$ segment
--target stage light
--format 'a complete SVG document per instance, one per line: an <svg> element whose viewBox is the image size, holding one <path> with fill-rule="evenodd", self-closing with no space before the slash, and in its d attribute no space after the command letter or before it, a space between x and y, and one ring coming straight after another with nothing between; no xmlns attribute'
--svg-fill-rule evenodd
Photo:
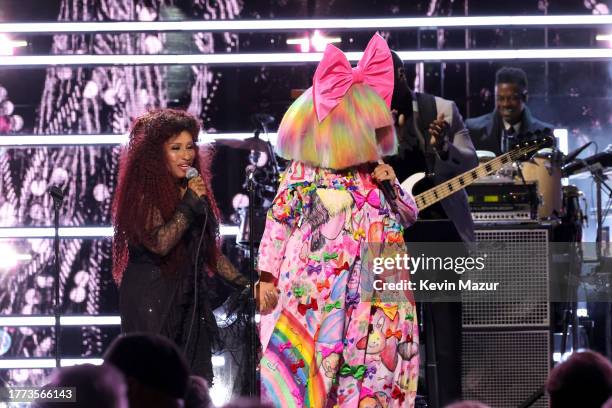
<svg viewBox="0 0 612 408"><path fill-rule="evenodd" d="M313 34L310 38L306 37L294 39L287 39L286 43L290 45L299 45L302 53L308 52L312 50L319 52L323 52L329 43L337 43L341 42L341 37L326 37L321 34L320 30L314 30Z"/></svg>
<svg viewBox="0 0 612 408"><path fill-rule="evenodd" d="M138 55L61 55L15 56L0 60L0 66L11 67L81 66L130 65L234 65L245 64L268 65L278 64L283 65L299 63L318 63L322 57L322 53L269 53L247 54L240 53L234 54L226 54ZM587 60L607 60L612 59L612 50L608 48L579 48L573 49L551 48L539 49L445 50L417 51L397 51L398 55L406 62L478 61L513 60L570 60L574 59ZM347 60L355 62L361 58L362 52L346 52ZM93 95L93 87L88 92Z"/></svg>
<svg viewBox="0 0 612 408"><path fill-rule="evenodd" d="M7 56L13 55L15 48L23 47L27 46L27 42L23 41L14 41L9 38L4 34L0 34L0 55L9 55Z"/></svg>
<svg viewBox="0 0 612 408"><path fill-rule="evenodd" d="M286 44L291 45L299 45L300 47L300 51L305 53L310 51L310 40L307 36L302 38L296 38L288 39L286 40Z"/></svg>
<svg viewBox="0 0 612 408"><path fill-rule="evenodd" d="M61 326L103 326L113 325L117 326L121 324L121 316L86 316L82 315L80 316L60 316L60 322Z"/></svg>
<svg viewBox="0 0 612 408"><path fill-rule="evenodd" d="M319 30L315 30L310 40L310 44L315 51L319 52L323 52L328 44L333 43L341 43L341 37L327 37L323 36Z"/></svg>
<svg viewBox="0 0 612 408"><path fill-rule="evenodd" d="M612 34L607 34L605 35L596 35L596 41L608 41L608 46L612 47Z"/></svg>
<svg viewBox="0 0 612 408"><path fill-rule="evenodd" d="M10 350L12 343L12 338L11 336L6 329L2 328L0 328L0 356L5 354Z"/></svg>
<svg viewBox="0 0 612 408"><path fill-rule="evenodd" d="M27 327L50 326L54 325L54 316L2 316L0 319L0 327Z"/></svg>
<svg viewBox="0 0 612 408"><path fill-rule="evenodd" d="M201 133L198 140L202 143L206 143L212 141L224 140L233 139L244 140L253 137L253 133ZM277 140L277 133L272 132L265 135L260 135L260 139L269 141L273 145L275 145Z"/></svg>
<svg viewBox="0 0 612 408"><path fill-rule="evenodd" d="M121 318L117 315L100 316L92 315L72 315L68 316L60 316L60 326L119 326L121 323ZM36 327L55 326L55 318L52 316L25 316L4 316L0 317L0 327Z"/></svg>
<svg viewBox="0 0 612 408"><path fill-rule="evenodd" d="M227 384L223 384L220 380L215 380L212 386L209 391L209 393L213 406L218 407L225 405L229 401L231 397L231 393L229 388Z"/></svg>
<svg viewBox="0 0 612 408"><path fill-rule="evenodd" d="M212 365L214 367L224 367L226 362L225 359L226 358L222 355L213 355L211 359Z"/></svg>
<svg viewBox="0 0 612 408"><path fill-rule="evenodd" d="M45 146L68 146L91 145L112 145L127 144L129 137L127 134L91 134L69 135L20 135L0 136L0 147ZM253 133L200 133L199 138L199 143L209 143L218 140L236 139L241 140L253 137ZM268 133L267 138L273 145L276 143L277 133ZM261 140L267 140L264 136Z"/></svg>
<svg viewBox="0 0 612 408"><path fill-rule="evenodd" d="M28 369L43 368L55 368L56 364L54 359L43 359L39 358L23 359L0 359L0 369Z"/></svg>
<svg viewBox="0 0 612 408"><path fill-rule="evenodd" d="M223 236L235 236L239 234L240 232L239 226L224 225L220 225L220 234Z"/></svg>
<svg viewBox="0 0 612 408"><path fill-rule="evenodd" d="M505 16L443 17L392 18L333 19L261 20L218 20L196 21L158 21L124 22L75 22L33 23L0 23L0 33L85 33L130 32L193 31L199 32L258 31L270 32L277 31L299 31L320 29L329 30L371 30L394 29L462 27L515 27L574 26L578 27L598 25L612 25L612 15L550 15L516 16L509 15Z"/></svg>
<svg viewBox="0 0 612 408"><path fill-rule="evenodd" d="M55 359L45 358L31 358L29 359L0 359L0 369L35 369L54 368L56 367L56 363ZM104 360L100 358L70 358L68 359L61 359L59 364L63 367L85 364L102 365Z"/></svg>
<svg viewBox="0 0 612 408"><path fill-rule="evenodd" d="M247 208L249 204L249 196L242 193L237 193L232 199L232 207L236 210L237 210L241 208Z"/></svg>
<svg viewBox="0 0 612 408"><path fill-rule="evenodd" d="M31 254L25 254L17 253L13 247L6 244L0 243L0 269L8 269L16 267L20 261L28 261L32 259Z"/></svg>
<svg viewBox="0 0 612 408"><path fill-rule="evenodd" d="M8 227L2 227L0 230L0 238L53 238L55 235L54 228L48 227L26 227L22 228ZM63 238L101 238L113 236L113 227L59 227L59 236ZM236 236L239 232L239 227L230 225L220 225L220 234L224 236ZM27 260L24 258L19 258L19 260Z"/></svg>
<svg viewBox="0 0 612 408"><path fill-rule="evenodd" d="M70 359L61 359L59 364L63 367L73 366L78 365L84 364L101 365L104 363L104 360L100 358L74 358Z"/></svg>
<svg viewBox="0 0 612 408"><path fill-rule="evenodd" d="M557 140L557 145L560 151L565 154L568 154L569 150L568 130L563 128L556 128L558 129L554 129L553 134Z"/></svg>
<svg viewBox="0 0 612 408"><path fill-rule="evenodd" d="M55 146L78 145L114 145L127 143L128 135L112 134L90 134L88 135L22 135L0 136L0 146Z"/></svg>

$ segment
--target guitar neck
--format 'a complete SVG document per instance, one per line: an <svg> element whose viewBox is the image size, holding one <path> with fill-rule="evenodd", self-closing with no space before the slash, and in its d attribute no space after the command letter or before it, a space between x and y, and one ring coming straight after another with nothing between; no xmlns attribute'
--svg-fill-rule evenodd
<svg viewBox="0 0 612 408"><path fill-rule="evenodd" d="M465 188L481 178L496 172L501 169L504 165L513 161L521 155L527 153L524 151L520 153L513 151L504 154L493 159L488 162L444 182L419 194L414 197L416 203L419 210L422 210Z"/></svg>

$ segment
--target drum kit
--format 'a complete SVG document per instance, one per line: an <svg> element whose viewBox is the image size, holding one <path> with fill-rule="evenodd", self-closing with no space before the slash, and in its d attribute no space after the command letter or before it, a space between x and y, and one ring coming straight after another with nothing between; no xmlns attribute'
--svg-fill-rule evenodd
<svg viewBox="0 0 612 408"><path fill-rule="evenodd" d="M537 214L532 221L559 221L564 232L559 238L563 241L580 242L582 238L582 229L587 218L586 201L583 194L576 185L564 183L564 177L570 181L587 177L593 177L598 184L598 188L609 189L605 182L607 175L612 175L612 144L605 151L583 159L578 159L579 154L590 144L586 144L566 155L555 149L542 149L529 160L523 163L510 163L494 174L482 179L480 183L495 184L499 186L518 185L516 184L531 185L537 192L536 198ZM491 152L485 151L477 151L478 158L480 163L487 162L496 156ZM598 216L598 223L600 231L602 220ZM598 206L601 207L601 199Z"/></svg>
<svg viewBox="0 0 612 408"><path fill-rule="evenodd" d="M229 147L249 151L248 164L245 168L245 180L242 186L244 192L234 196L233 203L235 211L231 218L239 225L239 231L236 237L236 241L239 258L240 269L247 270L249 261L259 245L264 230L267 211L271 205L276 193L280 175L283 170L278 161L268 135L268 126L274 122L274 117L266 114L251 115L251 120L256 126L253 136L242 140L232 139L217 140L217 144ZM254 250L250 250L251 237Z"/></svg>

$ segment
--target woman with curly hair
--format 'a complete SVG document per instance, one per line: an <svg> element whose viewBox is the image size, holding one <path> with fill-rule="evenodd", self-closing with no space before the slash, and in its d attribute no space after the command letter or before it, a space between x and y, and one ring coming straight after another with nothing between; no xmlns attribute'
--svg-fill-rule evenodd
<svg viewBox="0 0 612 408"><path fill-rule="evenodd" d="M131 132L129 144L121 158L118 183L113 203L113 221L115 229L113 245L113 276L119 287L120 300L119 304L123 333L140 332L159 333L171 339L183 350L194 373L212 381L211 349L218 344L218 331L210 304L206 278L217 273L239 284L244 284L244 280L221 253L217 244L219 210L216 205L210 185L210 153L205 151L200 152L196 143L200 128L197 119L182 111L163 109L147 113L136 119ZM195 168L200 175L187 180L187 170Z"/></svg>

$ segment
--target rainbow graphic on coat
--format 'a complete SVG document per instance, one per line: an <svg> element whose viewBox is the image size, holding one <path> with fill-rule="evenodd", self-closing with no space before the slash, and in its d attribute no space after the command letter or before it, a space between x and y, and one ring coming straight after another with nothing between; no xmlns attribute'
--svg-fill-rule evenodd
<svg viewBox="0 0 612 408"><path fill-rule="evenodd" d="M296 318L284 310L280 315L261 361L261 379L262 395L266 395L270 402L276 407L322 407L324 403L324 398L327 393L324 383L317 370L314 349L314 342L312 337Z"/></svg>

